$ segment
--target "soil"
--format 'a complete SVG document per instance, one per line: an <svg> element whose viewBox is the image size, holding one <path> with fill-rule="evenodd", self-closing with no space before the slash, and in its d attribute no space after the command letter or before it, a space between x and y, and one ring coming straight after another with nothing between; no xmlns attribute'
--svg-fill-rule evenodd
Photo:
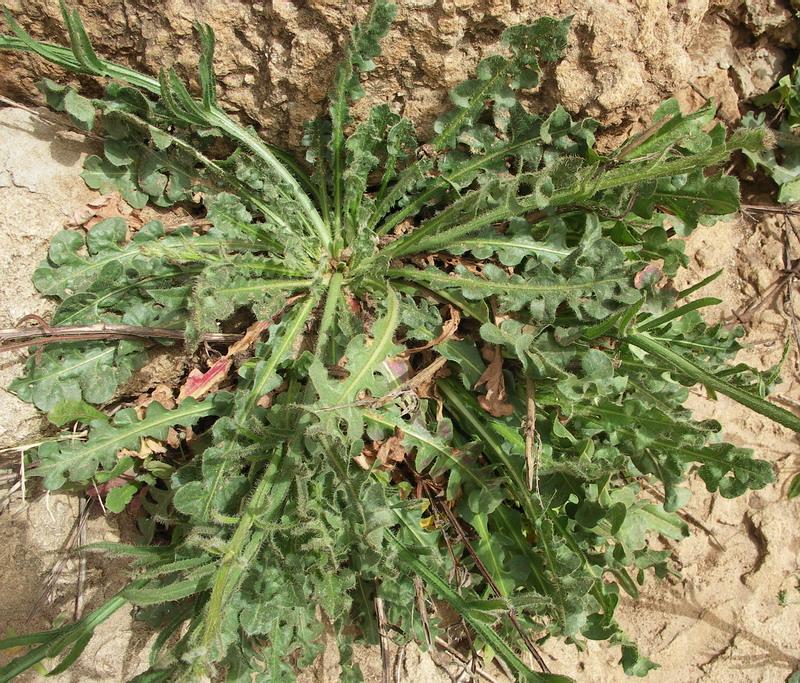
<svg viewBox="0 0 800 683"><path fill-rule="evenodd" d="M787 484L800 469L799 436L721 396L712 401L698 388L688 402L699 419L713 418L723 423L725 440L754 450L757 456L773 463L777 481L769 487L730 501L708 493L699 478L691 479L692 498L686 508L692 537L672 546L681 576L662 583L650 579L637 602L624 595L616 616L626 631L648 656L662 666L645 679L653 683L696 683L780 683L800 668L800 592L794 590L800 580L800 499L786 499ZM722 275L696 296L714 296L725 302L705 313L710 321L736 322L736 315L754 303L763 304L751 317L743 315L747 332L738 359L764 370L780 361L787 338L793 344L782 373L783 381L776 389L772 399L790 410L800 408L800 356L792 331L784 286L770 299L771 288L782 276L784 243L788 243L792 259L800 256L800 244L782 216L758 216L756 222L744 217L699 230L688 239L687 250L693 261L675 283L680 289L722 269ZM588 651L577 658L573 647L551 644L544 649L552 658L551 668L582 681L602 682L627 680L615 667L619 652L602 644L591 643ZM800 289L793 283L794 315L800 316ZM781 607L777 595L784 589L795 603Z"/></svg>
<svg viewBox="0 0 800 683"><path fill-rule="evenodd" d="M673 93L697 106L708 96L720 103L723 119L738 119L737 101L767 90L788 65L786 47L797 47L789 0L577 0L400 0L398 17L383 45L391 46L380 59L360 111L377 102L387 102L416 123L424 136L445 106L448 91L470 73L480 59L498 50L503 28L544 16L574 15L570 49L537 102L547 107L559 101L571 112L596 117L620 135ZM227 109L258 125L268 138L297 146L302 135L302 122L321 113L335 65L354 21L365 16L369 0L158 0L75 0L69 4L79 9L99 54L152 74L172 64L184 75L194 78L198 46L192 23L200 21L210 24L217 34L217 69L221 98ZM44 74L61 75L34 57L0 52L0 91L18 99L32 97L34 79ZM7 5L34 36L63 44L66 40L56 0L7 0Z"/></svg>
<svg viewBox="0 0 800 683"><path fill-rule="evenodd" d="M800 668L800 593L793 588L800 579L800 500L786 500L787 483L799 470L798 437L721 397L711 403L698 393L690 399L699 416L714 417L726 425L725 437L775 463L776 484L733 501L708 494L699 480L692 480L693 497L687 509L693 536L673 547L680 575L664 585L650 579L638 601L623 597L617 616L629 635L660 667L647 681L780 682ZM573 41L565 63L555 70L556 86L542 93L545 106L558 96L572 113L589 113L612 126L611 139L645 120L658 100L673 93L690 106L713 94L722 105L721 117L731 122L738 117L738 98L764 91L786 66L792 41L788 4L771 0L687 0L668 10L657 0L604 1L544 0L535 15L575 13ZM195 56L190 20L203 17L217 29L223 102L262 126L268 138L299 141L299 120L319 112L332 57L353 18L363 14L365 2L308 1L168 3L81 0L82 9L100 52L149 70L173 60L188 68ZM92 148L92 141L17 108L2 108L0 122L0 327L10 326L29 312L46 315L49 309L30 284L30 274L46 253L48 239L94 196L79 179L81 161ZM445 91L496 45L502 27L534 16L527 4L510 0L406 0L390 39L392 48L377 69L372 99L387 98L425 130L442 106ZM745 316L747 334L741 359L763 368L777 361L792 332L783 289L772 299L770 286L783 275L784 216L756 214L700 229L686 243L692 262L677 284L684 286L722 268L724 273L701 293L726 301L708 314L728 322L755 300L764 304ZM0 635L50 627L54 620L73 617L79 561L64 562L45 597L44 588L79 515L80 500L63 494L40 496L30 484L25 501L16 490L0 512ZM100 629L76 667L56 681L123 681L147 667L148 633L123 610ZM619 648L591 642L585 652L550 641L542 648L552 670L589 682L627 681L617 664ZM35 443L45 426L34 409L0 389L0 448ZM124 583L124 565L90 556L85 563L84 611L102 602ZM400 680L448 681L457 668L446 654L430 656L411 647L399 657ZM42 63L0 53L0 93L19 96L30 92L30 73L42 73ZM85 527L85 542L132 538L132 522L124 516L114 517L91 505ZM33 32L60 41L55 4L41 0L11 0ZM800 407L800 359L794 342L774 399L790 410ZM337 657L331 649L303 676L306 681L337 681ZM368 681L381 680L380 655L371 648L357 652ZM23 353L0 358L0 387L20 371ZM788 240L792 258L800 258L800 246L794 236ZM794 306L800 317L800 290L794 285ZM789 604L779 605L778 591L787 591Z"/></svg>

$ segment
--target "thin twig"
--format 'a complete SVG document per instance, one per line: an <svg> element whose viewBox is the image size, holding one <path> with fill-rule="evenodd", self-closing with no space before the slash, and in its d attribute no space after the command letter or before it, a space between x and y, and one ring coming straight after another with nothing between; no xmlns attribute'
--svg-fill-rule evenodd
<svg viewBox="0 0 800 683"><path fill-rule="evenodd" d="M86 575L86 558L81 549L86 543L86 524L80 524L78 531L78 574L74 610L74 619L77 621L82 616L84 605L84 591ZM88 516L88 509L91 502L84 493L80 498L79 514L81 518Z"/></svg>
<svg viewBox="0 0 800 683"><path fill-rule="evenodd" d="M539 496L539 490L538 471L540 451L537 442L538 437L535 424L536 418L535 387L533 380L529 377L526 377L526 395L527 413L525 423L525 453L527 480L528 490L532 492L535 482L537 494Z"/></svg>
<svg viewBox="0 0 800 683"><path fill-rule="evenodd" d="M770 213L788 215L800 215L800 209L796 209L788 207L768 205L759 205L741 204L741 209L745 211L753 211L765 213Z"/></svg>
<svg viewBox="0 0 800 683"><path fill-rule="evenodd" d="M621 162L632 152L647 141L661 129L669 119L667 117L647 127L632 140L622 147L617 153L614 160L617 162Z"/></svg>
<svg viewBox="0 0 800 683"><path fill-rule="evenodd" d="M20 455L19 478L20 483L21 499L21 504L20 509L25 508L26 498L26 483L25 460L25 452L21 450Z"/></svg>
<svg viewBox="0 0 800 683"><path fill-rule="evenodd" d="M471 671L474 671L477 667L477 663L478 655L476 651L473 637L465 621L462 616L461 623L461 628L468 642L470 656L469 657L469 666ZM467 664L465 664L462 673L466 672Z"/></svg>
<svg viewBox="0 0 800 683"><path fill-rule="evenodd" d="M443 325L440 333L437 337L421 346L407 349L399 355L406 357L432 348L444 342L456 334L461 319L461 315L458 309L449 304L450 318Z"/></svg>
<svg viewBox="0 0 800 683"><path fill-rule="evenodd" d="M709 528L701 521L686 511L678 510L677 515L689 523L695 526L704 532L709 538L711 542L718 550L727 551L726 547L716 536L713 531ZM657 489L646 482L642 482L643 487L663 504L665 500L664 495Z"/></svg>
<svg viewBox="0 0 800 683"><path fill-rule="evenodd" d="M67 435L61 435L43 440L0 449L0 467L11 466L16 459L16 455L8 456L6 454L24 453L29 450L37 448L43 444L49 442L70 441L80 439L88 435L88 431L83 431L73 432ZM8 465L3 464L7 459ZM31 468L30 462L26 467Z"/></svg>
<svg viewBox="0 0 800 683"><path fill-rule="evenodd" d="M479 571L498 599L502 599L505 597L473 547L458 521L446 504L442 504L433 497L428 489L429 496L433 504L444 512L461 539ZM507 614L512 624L519 634L531 654L545 673L550 673L549 669L530 638L517 619L514 608L509 606ZM427 490L427 485L423 482Z"/></svg>
<svg viewBox="0 0 800 683"><path fill-rule="evenodd" d="M749 323L754 315L760 310L770 304L786 285L786 284L793 276L800 276L800 258L788 268L784 270L780 276L766 288L759 299L754 298L752 302L739 311L734 312L734 316L743 324Z"/></svg>
<svg viewBox="0 0 800 683"><path fill-rule="evenodd" d="M784 402L794 407L800 408L800 401L788 396L781 394L775 394L774 397L776 399Z"/></svg>
<svg viewBox="0 0 800 683"><path fill-rule="evenodd" d="M493 660L500 670L504 673L508 680L515 680L515 676L510 667L503 658L498 657Z"/></svg>
<svg viewBox="0 0 800 683"><path fill-rule="evenodd" d="M426 642L429 648L433 645L428 613L425 597L424 586L422 581L419 577L415 575L413 580L418 611L419 611Z"/></svg>
<svg viewBox="0 0 800 683"><path fill-rule="evenodd" d="M796 347L795 366L795 370L800 370L800 337L794 304L793 293L795 282L795 273L792 267L793 263L791 256L791 248L789 230L789 226L797 234L794 224L790 216L785 216L783 238L784 236L783 246L784 268L788 273L788 282L784 294L785 299L784 303L784 307L787 311Z"/></svg>
<svg viewBox="0 0 800 683"><path fill-rule="evenodd" d="M56 326L42 325L30 328L12 328L0 329L0 352L52 343L71 341L136 338L143 339L163 339L184 340L186 335L183 331L165 328L147 327L107 323L73 326ZM211 333L202 336L200 341L228 343L234 342L241 338L241 334L225 334Z"/></svg>
<svg viewBox="0 0 800 683"><path fill-rule="evenodd" d="M378 623L379 638L382 666L382 683L391 683L391 661L389 645L389 640L386 626L387 622L384 607L383 599L379 597L374 597L374 605Z"/></svg>
<svg viewBox="0 0 800 683"><path fill-rule="evenodd" d="M58 579L65 567L70 555L69 551L73 549L79 539L88 518L89 506L84 508L80 508L73 524L59 550L61 556L53 566L44 582L43 589L27 615L29 620L37 611L42 602L50 597ZM46 498L46 504L50 501Z"/></svg>
<svg viewBox="0 0 800 683"><path fill-rule="evenodd" d="M435 642L436 646L440 648L462 664L466 665L470 662L440 637L436 637ZM498 683L500 682L480 667L475 667L474 673L490 683Z"/></svg>
<svg viewBox="0 0 800 683"><path fill-rule="evenodd" d="M3 96L0 96L0 103L4 104L10 107L22 110L27 112L51 126L62 128L94 140L103 141L103 138L99 135L90 131L83 130L70 122L66 117L62 118L49 112L42 112Z"/></svg>
<svg viewBox="0 0 800 683"><path fill-rule="evenodd" d="M398 682L402 680L402 673L406 663L406 651L408 643L407 643L397 648L397 651L394 658L393 675L393 681Z"/></svg>
<svg viewBox="0 0 800 683"><path fill-rule="evenodd" d="M10 507L12 498L15 492L20 489L21 485L20 481L18 481L13 484L4 498L0 502L0 510L4 509L7 505L9 509Z"/></svg>
<svg viewBox="0 0 800 683"><path fill-rule="evenodd" d="M410 379L406 381L399 387L382 398L381 401L394 398L407 391L415 391L417 388L433 378L436 374L447 362L447 358L440 355L431 363L420 371Z"/></svg>
<svg viewBox="0 0 800 683"><path fill-rule="evenodd" d="M103 497L100 492L97 486L96 480L92 477L92 483L97 501L100 505L103 515L107 517L107 511L103 501Z"/></svg>

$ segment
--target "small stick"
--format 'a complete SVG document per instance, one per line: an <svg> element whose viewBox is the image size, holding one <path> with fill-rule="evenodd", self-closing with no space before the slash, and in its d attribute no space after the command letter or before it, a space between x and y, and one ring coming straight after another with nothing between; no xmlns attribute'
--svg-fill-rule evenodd
<svg viewBox="0 0 800 683"><path fill-rule="evenodd" d="M527 414L525 424L525 454L528 490L532 492L535 480L536 485L537 495L539 495L538 469L540 449L536 448L537 435L535 423L536 417L535 390L535 386L533 381L530 377L526 377L526 394Z"/></svg>
<svg viewBox="0 0 800 683"><path fill-rule="evenodd" d="M92 483L96 497L100 505L103 515L107 517L107 511L104 504L103 497L99 490L97 486L96 480L92 477Z"/></svg>
<svg viewBox="0 0 800 683"><path fill-rule="evenodd" d="M8 508L10 508L12 498L14 494L20 487L20 482L18 481L13 484L9 490L7 495L0 502L0 510L8 505Z"/></svg>
<svg viewBox="0 0 800 683"><path fill-rule="evenodd" d="M59 550L61 555L52 567L44 583L43 589L28 614L28 620L34 615L43 601L46 600L50 601L59 576L63 571L69 557L69 553L75 546L80 536L81 530L85 525L88 518L88 506L86 507L80 507L74 522ZM52 514L49 509L49 492L45 500L46 506L52 518Z"/></svg>
<svg viewBox="0 0 800 683"><path fill-rule="evenodd" d="M646 128L632 140L622 147L617 154L615 160L621 162L632 152L647 141L661 129L670 119L666 117Z"/></svg>
<svg viewBox="0 0 800 683"><path fill-rule="evenodd" d="M75 440L85 437L88 433L86 430L79 432L74 432L68 435L62 435L52 438L44 439L40 441L23 444L15 446L0 448L0 467L3 466L2 462L4 454L13 453L23 453L29 450L40 447L44 443L51 441L56 441ZM8 458L10 464L14 458Z"/></svg>
<svg viewBox="0 0 800 683"><path fill-rule="evenodd" d="M784 222L784 235L783 246L784 268L787 273L788 286L784 290L785 301L783 306L787 310L796 347L795 366L796 370L800 369L800 333L798 333L798 326L794 306L793 291L795 283L795 271L791 257L791 252L789 229L791 224L793 232L795 227L790 217L785 215Z"/></svg>
<svg viewBox="0 0 800 683"><path fill-rule="evenodd" d="M387 397L396 397L393 395L408 391L412 391L425 382L433 378L438 371L447 363L447 359L443 356L438 356L434 361L420 371L410 379L405 382L394 391L387 395Z"/></svg>
<svg viewBox="0 0 800 683"><path fill-rule="evenodd" d="M159 338L184 341L185 333L179 330L164 328L146 327L109 323L102 323L90 325L66 326L52 326L40 324L38 328L12 328L0 329L0 352L33 346L67 341L136 338L150 339ZM202 336L200 341L228 343L238 341L242 335L210 333Z"/></svg>
<svg viewBox="0 0 800 683"><path fill-rule="evenodd" d="M386 620L383 599L375 596L374 601L375 611L378 619L379 637L382 666L382 683L391 683L391 662L386 625Z"/></svg>
<svg viewBox="0 0 800 683"><path fill-rule="evenodd" d="M753 211L765 213L773 213L787 215L796 215L800 216L800 209L794 209L789 207L785 207L768 205L761 205L741 204L740 209L747 211Z"/></svg>
<svg viewBox="0 0 800 683"><path fill-rule="evenodd" d="M449 645L446 641L439 637L436 637L435 642L436 646L443 650L463 665L467 665L469 663L467 659L462 656L459 652ZM489 683L499 683L496 678L487 673L483 668L476 667L473 672L485 680Z"/></svg>
<svg viewBox="0 0 800 683"><path fill-rule="evenodd" d="M86 527L85 523L80 523L78 531L78 538L77 542L78 548L78 575L74 608L74 619L77 621L81 617L84 606L84 591L86 575L86 558L81 549L86 543ZM80 497L80 502L79 513L82 521L88 517L88 508L91 503L83 493Z"/></svg>
<svg viewBox="0 0 800 683"><path fill-rule="evenodd" d="M505 597L473 547L458 521L446 505L435 500L428 491L431 502L443 511L461 539L479 571L497 598L503 599ZM519 634L531 654L545 673L551 673L549 669L530 638L517 619L513 607L509 607L507 612L510 621ZM428 486L424 484L427 490Z"/></svg>
<svg viewBox="0 0 800 683"><path fill-rule="evenodd" d="M408 349L399 355L406 357L426 350L437 346L456 334L461 318L459 310L453 306L449 304L450 315L450 319L443 324L440 334L434 339L418 347Z"/></svg>
<svg viewBox="0 0 800 683"><path fill-rule="evenodd" d="M505 660L501 658L495 658L494 662L503 672L509 680L515 680L515 675L511 670L508 664L506 664Z"/></svg>
<svg viewBox="0 0 800 683"><path fill-rule="evenodd" d="M786 285L790 278L800 274L800 259L788 270L784 270L782 275L767 287L761 295L761 298L755 298L746 306L733 314L741 323L745 324L749 323L754 315L760 310L771 303Z"/></svg>
<svg viewBox="0 0 800 683"><path fill-rule="evenodd" d="M702 530L709 538L712 545L723 551L727 550L726 546L720 541L711 529L707 527L704 523L686 511L678 510L676 514L691 524ZM657 489L646 482L642 482L644 488L662 503L665 501L664 495Z"/></svg>
<svg viewBox="0 0 800 683"><path fill-rule="evenodd" d="M26 484L25 461L25 452L21 450L20 455L20 463L19 474L20 480L21 500L21 504L20 509L25 508L26 498Z"/></svg>
<svg viewBox="0 0 800 683"><path fill-rule="evenodd" d="M474 673L477 667L478 654L477 654L472 636L463 618L462 619L462 628L465 636L468 642L470 654L469 659L470 672ZM465 663L463 671L466 672L467 666ZM473 676L469 679L472 680Z"/></svg>
<svg viewBox="0 0 800 683"><path fill-rule="evenodd" d="M775 398L784 402L792 406L800 408L800 401L785 395L781 394L775 394Z"/></svg>
<svg viewBox="0 0 800 683"><path fill-rule="evenodd" d="M396 683L402 680L402 673L406 663L406 653L407 643L398 648L394 660L393 675L393 679Z"/></svg>
<svg viewBox="0 0 800 683"><path fill-rule="evenodd" d="M366 407L375 408L383 406L402 395L408 392L413 392L418 386L434 376L438 370L447 363L447 359L442 356L438 356L433 362L410 379L404 382L395 389L383 396L378 398L368 398L359 400L345 404L341 404L322 408L315 408L313 412L318 413L352 407ZM305 406L298 404L294 406L300 408L305 408Z"/></svg>
<svg viewBox="0 0 800 683"><path fill-rule="evenodd" d="M433 646L433 644L428 614L425 599L424 586L421 579L415 575L413 580L418 611L419 611L426 642L429 648Z"/></svg>
<svg viewBox="0 0 800 683"><path fill-rule="evenodd" d="M47 490L44 497L45 503L45 507L50 518L54 525L57 522L54 516L50 507L50 495L51 491Z"/></svg>
<svg viewBox="0 0 800 683"><path fill-rule="evenodd" d="M0 95L0 103L10 107L19 109L27 112L51 126L57 126L61 128L65 128L85 137L92 138L96 140L103 141L102 137L90 131L83 130L74 125L67 119L52 115L48 112L44 113L33 108Z"/></svg>

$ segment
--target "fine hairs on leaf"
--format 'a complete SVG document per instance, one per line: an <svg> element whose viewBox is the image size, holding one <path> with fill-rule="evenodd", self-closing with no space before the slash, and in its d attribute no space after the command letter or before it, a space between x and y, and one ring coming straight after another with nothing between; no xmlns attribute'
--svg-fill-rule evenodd
<svg viewBox="0 0 800 683"><path fill-rule="evenodd" d="M467 641L479 653L502 660L520 681L569 681L548 668L538 649L549 639L609 641L627 674L643 675L655 666L624 633L613 616L621 590L636 598L642 584L676 570L655 537L679 540L690 533L678 512L687 499L686 479L697 476L713 493L730 498L772 484L770 464L722 440L719 422L694 420L684 404L693 385L726 396L797 432L800 418L770 402L766 394L778 376L733 363L742 331L704 323L701 311L719 300L694 296L710 279L678 293L671 280L687 261L676 235L687 235L738 209L739 183L723 170L736 149L764 160L764 130L757 123L727 134L711 106L687 115L670 99L654 113L654 126L605 155L594 149L596 121L574 120L562 106L535 115L524 103L541 81L543 63L559 61L569 40L570 19L542 18L502 33L503 52L480 61L473 77L456 86L430 140L419 140L412 122L384 103L357 117L351 111L380 55L396 9L388 0L377 0L356 28L331 84L328 108L305 126L305 153L296 158L227 114L215 86L213 30L200 23L197 89L168 67L152 77L105 60L94 49L77 12L62 6L69 47L35 41L8 11L0 49L28 51L71 72L96 77L105 90L93 97L46 79L38 86L49 105L103 140L102 153L86 159L83 179L102 193L116 192L131 206L181 207L204 219L169 229L158 219L139 226L120 216L55 235L33 282L55 305L48 341L9 388L45 413L62 435L26 452L26 472L49 490L94 490L109 510L135 513L142 537L133 545L96 544L87 550L129 558L130 582L119 594L79 620L42 633L0 640L0 649L22 648L0 671L4 682L31 668L60 672L77 660L96 628L127 604L158 633L143 681L291 681L321 653L326 628L336 638L344 681L362 680L352 657L353 643ZM139 396L119 395L156 347L178 341L194 355L187 375ZM101 325L137 328L137 338L58 336L58 329Z"/></svg>

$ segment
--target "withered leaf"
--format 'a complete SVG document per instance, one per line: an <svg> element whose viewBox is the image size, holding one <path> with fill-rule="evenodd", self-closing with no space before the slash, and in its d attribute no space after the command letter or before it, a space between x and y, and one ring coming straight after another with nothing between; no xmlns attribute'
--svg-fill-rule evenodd
<svg viewBox="0 0 800 683"><path fill-rule="evenodd" d="M478 401L481 407L495 417L505 417L513 414L513 406L507 402L507 395L503 373L503 361L501 348L496 345L484 348L484 356L490 356L488 365L475 384L475 388L486 386L486 395L479 396Z"/></svg>

